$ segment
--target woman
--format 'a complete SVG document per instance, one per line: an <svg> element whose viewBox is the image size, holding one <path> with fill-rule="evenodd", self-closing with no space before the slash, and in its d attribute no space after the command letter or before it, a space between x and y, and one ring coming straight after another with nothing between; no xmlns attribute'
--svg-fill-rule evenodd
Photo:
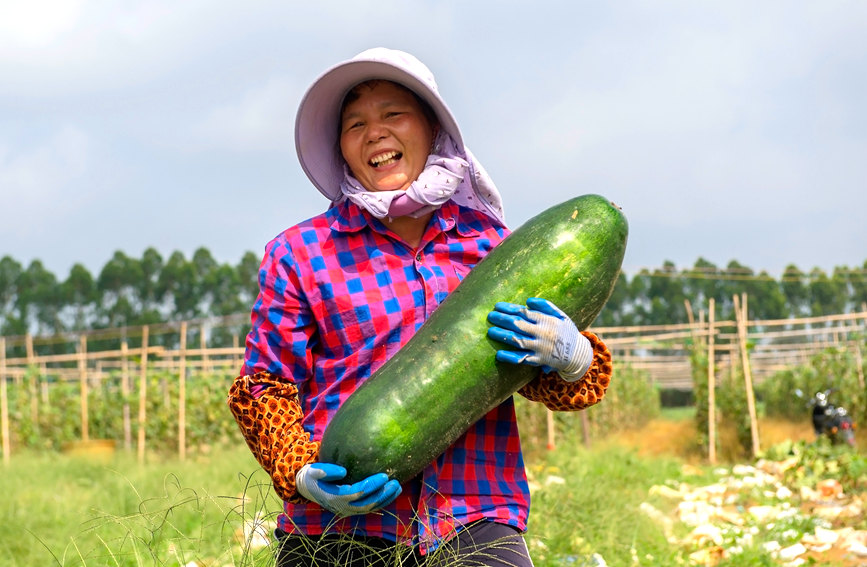
<svg viewBox="0 0 867 567"><path fill-rule="evenodd" d="M469 270L508 234L497 189L464 144L461 133L428 68L409 54L377 47L329 69L310 86L300 105L296 120L296 146L300 163L313 184L332 202L326 212L286 230L268 244L259 275L260 293L253 310L244 365L230 392L229 403L249 445L286 505L277 527L279 565L395 564L395 553L413 564L533 565L521 535L528 525L529 495L512 399L508 400L480 420L417 477L402 486L382 473L351 485L341 482L347 472L336 464L318 462L318 442L330 418L344 400L406 342ZM519 392L554 409L580 410L601 400L610 377L610 354L592 333L581 333L567 316L545 299L530 298L526 305L492 304L490 336L508 347L491 354L501 361L540 366L540 376Z"/></svg>

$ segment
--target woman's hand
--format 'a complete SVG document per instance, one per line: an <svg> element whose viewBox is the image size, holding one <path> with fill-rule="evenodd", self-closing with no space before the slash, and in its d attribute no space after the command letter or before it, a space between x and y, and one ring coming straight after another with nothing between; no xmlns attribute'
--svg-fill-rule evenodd
<svg viewBox="0 0 867 567"><path fill-rule="evenodd" d="M586 373L593 360L593 349L588 339L582 335L569 317L549 301L539 298L528 298L526 306L503 302L498 302L488 316L488 320L493 326L488 329L488 336L493 339L522 350L498 350L495 357L499 362L520 363L542 367L546 372L557 371L561 377L568 381L578 380Z"/></svg>
<svg viewBox="0 0 867 567"><path fill-rule="evenodd" d="M312 463L301 468L296 475L296 490L303 496L339 516L346 516L370 513L391 503L401 493L401 487L397 480L389 480L385 473L377 473L351 485L335 483L347 475L344 467L328 463Z"/></svg>

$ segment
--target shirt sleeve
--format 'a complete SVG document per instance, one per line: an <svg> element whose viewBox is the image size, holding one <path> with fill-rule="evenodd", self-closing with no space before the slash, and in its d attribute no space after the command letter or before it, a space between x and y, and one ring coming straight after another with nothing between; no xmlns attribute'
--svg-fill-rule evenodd
<svg viewBox="0 0 867 567"><path fill-rule="evenodd" d="M300 468L318 458L319 443L313 441L303 426L304 413L299 400L297 385L309 378L313 364L312 346L316 336L316 325L298 275L298 266L287 242L279 237L268 245L258 274L260 291L251 313L252 326L246 340L245 358L240 375L229 390L228 403L248 446L259 463L271 478L274 490L285 501L298 503L304 500L296 492L295 475Z"/></svg>
<svg viewBox="0 0 867 567"><path fill-rule="evenodd" d="M613 371L610 351L607 347L594 333L587 331L581 333L590 340L594 350L593 361L589 369L581 379L571 382L562 379L556 372L548 373L542 373L517 392L531 401L541 402L552 411L574 411L586 409L602 400L609 385Z"/></svg>
<svg viewBox="0 0 867 567"><path fill-rule="evenodd" d="M313 363L312 347L316 334L316 324L299 280L296 262L287 243L277 239L269 244L259 270L259 293L251 314L251 330L247 336L244 363L240 372L241 376L264 372L283 377L296 384L303 382L310 376Z"/></svg>

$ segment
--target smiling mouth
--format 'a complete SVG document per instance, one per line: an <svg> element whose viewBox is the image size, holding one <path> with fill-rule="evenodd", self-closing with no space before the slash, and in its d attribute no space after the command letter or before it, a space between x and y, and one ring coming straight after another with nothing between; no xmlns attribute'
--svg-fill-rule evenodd
<svg viewBox="0 0 867 567"><path fill-rule="evenodd" d="M370 159L369 163L372 167L377 168L381 166L388 165L395 163L402 158L402 153L395 151L389 151L377 155Z"/></svg>

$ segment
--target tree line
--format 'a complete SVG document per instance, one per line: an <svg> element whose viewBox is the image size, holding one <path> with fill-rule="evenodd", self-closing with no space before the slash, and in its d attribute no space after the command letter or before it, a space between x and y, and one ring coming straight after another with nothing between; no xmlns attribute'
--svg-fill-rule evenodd
<svg viewBox="0 0 867 567"><path fill-rule="evenodd" d="M593 326L648 325L689 322L688 305L695 310L705 308L712 297L715 302L717 319L735 319L733 297L745 293L748 297L748 315L750 319L763 319L767 320L839 314L863 310L867 301L867 261L860 267L837 266L830 275L818 267L806 273L793 264L789 264L778 279L763 271L757 272L735 260L721 268L700 257L691 268L678 270L672 262L665 262L662 267L652 270L644 269L630 278L621 272L611 297Z"/></svg>
<svg viewBox="0 0 867 567"><path fill-rule="evenodd" d="M141 325L249 312L258 292L257 275L260 257L249 251L235 265L216 261L208 249L201 247L188 258L177 250L166 259L156 249L148 248L139 259L117 251L95 276L80 262L74 265L65 279L60 279L36 259L25 266L8 255L0 259L0 335L48 335L85 330ZM755 319L782 319L793 317L826 315L860 310L867 300L867 261L860 267L836 267L830 275L817 267L806 273L791 263L779 279L732 261L723 268L700 257L691 268L679 269L671 261L654 270L644 269L631 276L621 272L611 297L593 326L646 325L688 322L687 302L699 310L711 298L715 299L718 318L733 318L732 296L746 292L749 297L749 317Z"/></svg>
<svg viewBox="0 0 867 567"><path fill-rule="evenodd" d="M8 255L0 259L0 335L7 336L27 334L48 335L76 331L151 324L241 313L250 309L258 292L257 274L261 258L248 251L236 265L217 262L209 250L203 247L196 249L190 258L176 250L166 259L155 248L147 248L139 259L118 250L95 276L80 262L73 265L66 279L61 280L44 266L40 260L34 260L26 267Z"/></svg>

